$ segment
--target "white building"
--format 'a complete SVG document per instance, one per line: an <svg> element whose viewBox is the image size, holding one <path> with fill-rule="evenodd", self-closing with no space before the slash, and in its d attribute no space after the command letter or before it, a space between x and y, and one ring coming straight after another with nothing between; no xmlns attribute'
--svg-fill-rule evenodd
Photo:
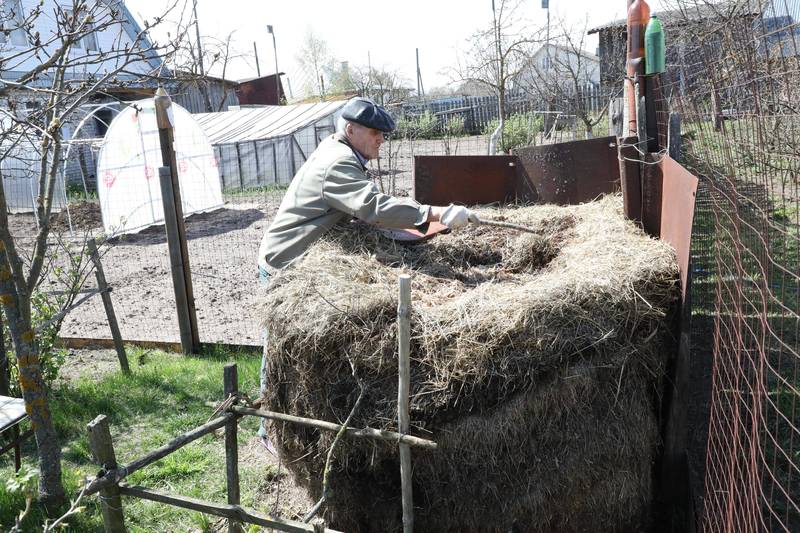
<svg viewBox="0 0 800 533"><path fill-rule="evenodd" d="M588 87L598 87L600 82L600 68L599 59L595 54L582 50L578 50L558 44L551 44L540 47L531 57L527 66L519 75L515 81L514 86L516 90L538 93L549 91L556 87L564 91L569 91L578 88L582 90Z"/></svg>

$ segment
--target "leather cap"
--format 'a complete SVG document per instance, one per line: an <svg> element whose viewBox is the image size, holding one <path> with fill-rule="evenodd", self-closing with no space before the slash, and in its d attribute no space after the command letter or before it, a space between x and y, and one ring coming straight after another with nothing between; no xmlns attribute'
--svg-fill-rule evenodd
<svg viewBox="0 0 800 533"><path fill-rule="evenodd" d="M395 128L395 123L391 116L381 107L368 98L360 97L356 97L351 99L343 106L341 115L344 119L367 127L385 132L392 132Z"/></svg>

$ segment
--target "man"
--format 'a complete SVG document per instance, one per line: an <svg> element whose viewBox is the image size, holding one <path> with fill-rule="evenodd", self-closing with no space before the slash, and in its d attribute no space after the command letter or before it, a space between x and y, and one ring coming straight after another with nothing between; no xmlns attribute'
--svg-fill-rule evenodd
<svg viewBox="0 0 800 533"><path fill-rule="evenodd" d="M316 241L340 221L354 217L377 226L402 229L416 228L426 230L428 222L437 221L452 229L458 229L468 224L470 213L465 207L453 205L445 206L422 205L410 199L394 197L381 193L366 174L367 162L378 157L380 147L395 127L393 119L383 108L366 98L355 97L346 103L337 124L337 133L322 141L294 177L283 199L275 218L262 239L258 256L259 277L263 285L267 283L270 275L292 264ZM264 395L266 354L263 354L261 373L261 391ZM269 449L263 426L259 433Z"/></svg>
<svg viewBox="0 0 800 533"><path fill-rule="evenodd" d="M428 222L438 221L452 229L457 229L468 224L469 211L461 206L434 206L422 205L410 199L402 199L382 194L366 174L366 162L378 157L380 147L389 133L394 130L395 124L388 112L367 98L355 97L343 107L337 127L337 133L323 141L299 170L286 193L273 222L264 235L259 250L259 270L262 278L289 265L306 251L308 247L340 221L354 217L378 226L393 228L425 228Z"/></svg>

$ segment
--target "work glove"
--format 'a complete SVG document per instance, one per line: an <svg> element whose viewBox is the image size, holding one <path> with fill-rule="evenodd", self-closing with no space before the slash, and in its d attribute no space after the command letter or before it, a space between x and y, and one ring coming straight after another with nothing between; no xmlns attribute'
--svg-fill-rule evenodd
<svg viewBox="0 0 800 533"><path fill-rule="evenodd" d="M471 212L466 207L451 204L445 208L440 217L440 222L444 225L453 230L457 230L466 226L470 221Z"/></svg>

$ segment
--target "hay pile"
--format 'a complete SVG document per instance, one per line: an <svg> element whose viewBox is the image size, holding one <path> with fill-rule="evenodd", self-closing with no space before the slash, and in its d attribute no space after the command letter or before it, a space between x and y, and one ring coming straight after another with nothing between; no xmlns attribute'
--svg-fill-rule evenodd
<svg viewBox="0 0 800 533"><path fill-rule="evenodd" d="M622 218L620 197L611 196L589 204L570 207L542 206L480 211L483 216L534 226L538 234L476 226L417 245L396 244L369 227L354 225L332 231L295 266L275 277L265 295L264 316L269 332L267 409L332 421L344 421L360 391L351 369L369 388L351 425L396 429L397 368L396 357L397 276L412 273L412 434L437 441L437 452L412 451L417 531L507 531L515 526L522 531L637 531L647 526L651 496L651 470L659 439L655 407L669 341L669 314L676 300L677 267L671 247L648 237ZM399 460L395 445L345 440L335 455L326 515L333 527L350 531L401 531ZM334 435L291 425L272 425L270 435L297 479L318 499L325 456Z"/></svg>

